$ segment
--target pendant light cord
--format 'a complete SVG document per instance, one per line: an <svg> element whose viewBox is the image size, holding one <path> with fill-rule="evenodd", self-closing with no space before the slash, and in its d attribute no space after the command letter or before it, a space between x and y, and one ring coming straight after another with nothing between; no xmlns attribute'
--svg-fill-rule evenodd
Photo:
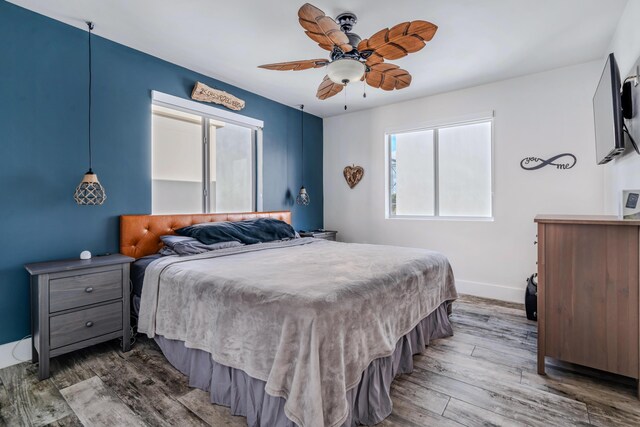
<svg viewBox="0 0 640 427"><path fill-rule="evenodd" d="M93 23L89 21L87 23L89 30L89 38L88 42L89 46L89 94L88 101L89 99L88 112L88 130L89 152L89 166L90 164L89 172L92 173L92 154L91 131L91 121L92 113L91 115L92 107L92 46L91 39L92 31L94 27Z"/></svg>
<svg viewBox="0 0 640 427"><path fill-rule="evenodd" d="M302 163L301 161L302 178L301 183L303 187L304 177L304 114L303 109L304 111L304 105L302 104L300 105L301 115L301 157Z"/></svg>

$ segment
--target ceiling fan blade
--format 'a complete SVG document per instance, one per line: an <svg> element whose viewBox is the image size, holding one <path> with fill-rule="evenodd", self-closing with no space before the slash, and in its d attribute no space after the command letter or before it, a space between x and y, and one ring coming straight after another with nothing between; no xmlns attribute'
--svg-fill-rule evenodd
<svg viewBox="0 0 640 427"><path fill-rule="evenodd" d="M310 60L305 60L285 62L280 63L266 64L257 67L271 70L286 71L290 70L297 71L305 70L313 68L320 68L325 66L330 62L325 59L314 59Z"/></svg>
<svg viewBox="0 0 640 427"><path fill-rule="evenodd" d="M344 52L349 52L354 48L349 44L349 40L345 33L341 31L335 20L325 15L323 11L307 2L298 10L299 21L302 27L306 30L306 34L320 45L323 49L332 50L333 46L337 46Z"/></svg>
<svg viewBox="0 0 640 427"><path fill-rule="evenodd" d="M373 65L384 62L384 58L378 54L374 52L366 59L366 65L371 67Z"/></svg>
<svg viewBox="0 0 640 427"><path fill-rule="evenodd" d="M376 33L368 39L364 39L359 43L357 48L359 52L370 50L374 52L369 59L379 56L384 59L390 60L402 58L410 53L416 52L422 49L428 41L432 39L439 27L429 22L420 20L402 23L395 26L390 29L386 28Z"/></svg>
<svg viewBox="0 0 640 427"><path fill-rule="evenodd" d="M408 87L411 83L412 77L407 71L398 67L397 65L385 63L379 63L371 66L369 71L365 76L367 84L373 87L389 91L396 89L398 90Z"/></svg>
<svg viewBox="0 0 640 427"><path fill-rule="evenodd" d="M324 100L335 95L343 90L344 86L336 83L330 80L328 76L325 76L322 82L319 87L316 95L318 99Z"/></svg>
<svg viewBox="0 0 640 427"><path fill-rule="evenodd" d="M326 50L331 51L333 50L333 44L328 40L324 34L321 34L313 33L309 31L305 31L308 37L317 42L320 47Z"/></svg>

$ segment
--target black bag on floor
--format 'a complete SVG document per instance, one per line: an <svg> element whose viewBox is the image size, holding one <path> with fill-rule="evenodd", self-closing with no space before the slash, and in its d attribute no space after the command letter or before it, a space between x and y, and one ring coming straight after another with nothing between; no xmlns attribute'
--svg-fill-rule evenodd
<svg viewBox="0 0 640 427"><path fill-rule="evenodd" d="M537 273L533 273L527 280L527 284L525 296L525 307L527 319L537 321L537 283L536 279L537 277Z"/></svg>

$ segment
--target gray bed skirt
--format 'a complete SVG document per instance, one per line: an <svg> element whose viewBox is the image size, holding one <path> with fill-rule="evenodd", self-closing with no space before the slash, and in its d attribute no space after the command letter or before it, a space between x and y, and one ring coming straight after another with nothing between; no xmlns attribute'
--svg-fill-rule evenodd
<svg viewBox="0 0 640 427"><path fill-rule="evenodd" d="M182 341L168 339L156 335L155 340L170 363L188 377L190 386L210 392L210 399L212 403L229 407L234 415L246 416L248 426L296 427L296 424L285 416L284 410L285 398L268 395L264 390L265 382L251 377L243 371L219 364L212 360L210 353L196 349L187 348ZM390 393L391 382L397 375L413 372L413 355L422 353L431 340L451 336L453 332L447 313L449 303L443 303L431 314L425 318L413 329L399 340L392 355L374 360L365 370L358 385L347 391L346 397L350 408L350 414L343 427L377 424L392 413L392 404Z"/></svg>

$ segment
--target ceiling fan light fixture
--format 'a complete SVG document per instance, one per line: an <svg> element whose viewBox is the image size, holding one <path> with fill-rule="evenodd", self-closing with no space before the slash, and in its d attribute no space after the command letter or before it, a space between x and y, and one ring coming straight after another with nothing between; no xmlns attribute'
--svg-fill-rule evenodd
<svg viewBox="0 0 640 427"><path fill-rule="evenodd" d="M365 73L366 69L365 64L355 59L345 58L332 61L327 67L327 74L330 80L337 84L343 85L347 83L360 80Z"/></svg>
<svg viewBox="0 0 640 427"><path fill-rule="evenodd" d="M384 61L398 59L421 50L435 36L438 26L428 21L418 20L403 22L392 27L382 29L369 38L363 39L351 31L358 20L355 14L350 12L342 13L335 18L328 16L320 9L306 2L298 11L298 20L307 35L321 48L330 52L330 61L320 58L259 65L259 68L280 71L299 71L327 67L327 72L316 92L316 99L325 100L344 91L345 101L347 84L362 80L363 84L388 91L404 89L410 86L412 78L410 73L398 66Z"/></svg>

